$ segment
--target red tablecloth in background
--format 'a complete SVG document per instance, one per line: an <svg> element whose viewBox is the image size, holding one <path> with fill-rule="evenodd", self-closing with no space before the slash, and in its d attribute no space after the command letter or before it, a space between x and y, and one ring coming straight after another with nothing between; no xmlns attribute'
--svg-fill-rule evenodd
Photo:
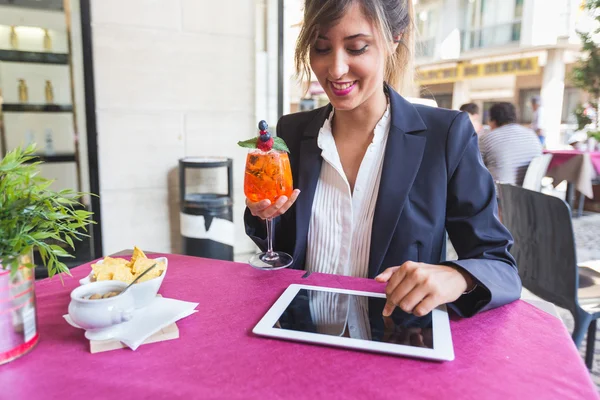
<svg viewBox="0 0 600 400"><path fill-rule="evenodd" d="M58 279L41 281L36 284L39 313L40 343L31 353L0 368L0 398L5 399L202 399L210 398L237 399L299 398L511 399L597 399L598 395L586 368L561 321L521 301L463 320L454 318L451 324L456 360L440 363L256 337L250 331L289 284L297 283L381 292L385 286L372 280L317 274L302 279L304 272L295 270L257 271L247 265L167 254L170 268L160 291L164 296L201 303L197 313L179 322L180 339L141 346L136 352L126 349L90 355L83 331L70 327L61 316L67 312L70 291L78 285L78 279L89 273L89 264L75 269L63 287Z"/></svg>
<svg viewBox="0 0 600 400"><path fill-rule="evenodd" d="M562 164L567 161L574 156L583 154L584 152L577 150L547 150L543 153L548 153L553 155L552 159L548 167L548 171L549 170L558 165ZM596 151L597 152L589 152L591 161L597 174L600 174L600 152Z"/></svg>

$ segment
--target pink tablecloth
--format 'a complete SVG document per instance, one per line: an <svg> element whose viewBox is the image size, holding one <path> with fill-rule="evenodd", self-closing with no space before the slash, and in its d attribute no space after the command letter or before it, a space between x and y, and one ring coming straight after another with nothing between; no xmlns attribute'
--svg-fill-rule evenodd
<svg viewBox="0 0 600 400"><path fill-rule="evenodd" d="M600 152L584 152L576 150L559 150L555 151L545 151L545 153L552 154L552 158L547 170L546 176L553 177L555 186L565 180L571 184L575 185L576 189L590 199L594 198L593 187L593 182L597 177L600 172Z"/></svg>
<svg viewBox="0 0 600 400"><path fill-rule="evenodd" d="M558 319L520 301L469 319L454 319L451 325L456 357L455 361L443 363L423 361L256 337L250 331L289 284L300 283L381 292L385 287L371 280L316 274L303 279L303 271L287 270L272 272L257 271L247 265L181 256L169 255L169 270L161 290L163 296L199 302L199 312L179 322L180 339L141 346L136 352L126 349L91 355L82 331L70 327L60 316L66 312L71 290L77 286L77 279L89 273L89 266L77 267L63 288L58 279L41 281L37 285L41 342L30 354L0 368L0 398L13 400L26 399L185 399L223 398L228 399L305 398L508 399L598 399L597 394L589 375L564 326Z"/></svg>
<svg viewBox="0 0 600 400"><path fill-rule="evenodd" d="M553 150L551 151L544 151L544 153L548 153L553 155L552 159L548 167L548 171L549 170L556 166L560 165L564 163L573 157L579 155L583 154L584 152L577 150ZM596 151L597 152L589 152L591 162L597 174L600 174L600 152Z"/></svg>

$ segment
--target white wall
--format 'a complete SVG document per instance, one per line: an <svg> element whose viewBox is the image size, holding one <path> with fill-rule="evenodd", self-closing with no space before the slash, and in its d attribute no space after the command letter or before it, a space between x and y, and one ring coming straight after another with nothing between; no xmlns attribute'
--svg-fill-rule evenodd
<svg viewBox="0 0 600 400"><path fill-rule="evenodd" d="M253 0L159 0L92 0L93 47L98 131L99 158L104 254L138 245L152 251L178 252L179 248L177 170L179 157L216 155L234 158L234 220L236 224L236 253L246 252L254 248L243 232L242 215L244 206L243 175L246 152L236 146L236 141L256 135L255 98L255 32L254 21L255 5Z"/></svg>

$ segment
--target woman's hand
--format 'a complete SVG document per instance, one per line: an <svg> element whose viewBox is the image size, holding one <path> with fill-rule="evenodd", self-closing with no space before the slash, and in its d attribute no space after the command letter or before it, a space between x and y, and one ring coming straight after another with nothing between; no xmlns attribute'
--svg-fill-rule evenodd
<svg viewBox="0 0 600 400"><path fill-rule="evenodd" d="M290 197L284 196L279 197L273 205L269 200L265 200L258 202L252 202L248 199L246 199L246 204L252 215L260 218L264 220L277 217L285 213L294 203L300 193L301 190L295 189Z"/></svg>
<svg viewBox="0 0 600 400"><path fill-rule="evenodd" d="M387 301L383 311L384 316L390 316L397 305L404 311L419 316L426 315L439 305L455 301L468 289L472 289L474 282L470 274L464 270L451 266L426 264L409 261L400 266L388 268L374 279L380 282L387 282L386 291Z"/></svg>

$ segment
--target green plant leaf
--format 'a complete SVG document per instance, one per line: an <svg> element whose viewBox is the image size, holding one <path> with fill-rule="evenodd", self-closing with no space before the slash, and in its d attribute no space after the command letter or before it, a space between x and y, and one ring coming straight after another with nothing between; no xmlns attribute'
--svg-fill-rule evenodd
<svg viewBox="0 0 600 400"><path fill-rule="evenodd" d="M274 140L273 149L280 151L283 151L289 153L290 151L285 142L282 138L278 137L274 137Z"/></svg>
<svg viewBox="0 0 600 400"><path fill-rule="evenodd" d="M60 257L73 257L73 256L66 252L65 249L57 245L50 245L50 250L51 248L52 253Z"/></svg>
<svg viewBox="0 0 600 400"><path fill-rule="evenodd" d="M73 250L75 250L75 247L73 241L71 237L67 235L64 236L66 242L68 243Z"/></svg>
<svg viewBox="0 0 600 400"><path fill-rule="evenodd" d="M37 232L33 234L32 233L31 237L36 240L44 240L49 238L53 236L54 235L50 232Z"/></svg>
<svg viewBox="0 0 600 400"><path fill-rule="evenodd" d="M257 149L256 148L258 147L256 145L257 141L257 137L256 137L242 141L238 141L238 146L245 148Z"/></svg>
<svg viewBox="0 0 600 400"><path fill-rule="evenodd" d="M49 276L65 273L69 274L69 270L63 262L59 261L58 257L72 257L68 250L73 247L73 240L79 240L83 237L88 237L87 228L92 222L92 213L84 210L78 199L87 194L68 190L57 192L50 189L52 181L39 176L40 161L34 161L35 145L24 149L18 148L8 153L0 162L0 257L4 268L10 269L11 277L15 275L20 265L21 255L30 253L32 248L37 248L43 263L47 268Z"/></svg>

